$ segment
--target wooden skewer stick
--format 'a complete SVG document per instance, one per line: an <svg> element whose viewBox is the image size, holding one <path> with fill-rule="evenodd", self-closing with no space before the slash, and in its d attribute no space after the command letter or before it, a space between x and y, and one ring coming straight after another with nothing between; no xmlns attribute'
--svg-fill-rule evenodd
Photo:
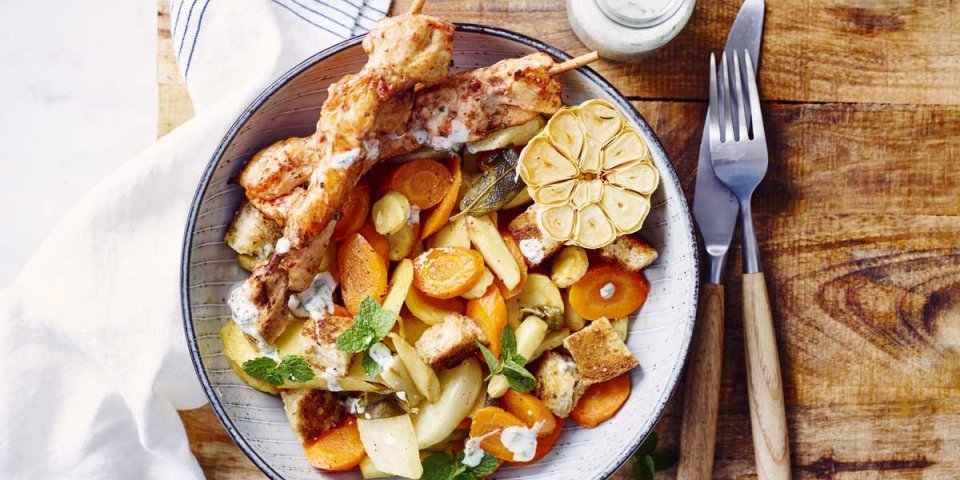
<svg viewBox="0 0 960 480"><path fill-rule="evenodd" d="M410 15L411 14L419 14L421 11L425 2L425 0L414 0L409 10Z"/></svg>
<svg viewBox="0 0 960 480"><path fill-rule="evenodd" d="M586 65L598 60L600 59L598 52L595 51L590 53L579 56L561 63L555 64L547 70L548 75L554 76Z"/></svg>

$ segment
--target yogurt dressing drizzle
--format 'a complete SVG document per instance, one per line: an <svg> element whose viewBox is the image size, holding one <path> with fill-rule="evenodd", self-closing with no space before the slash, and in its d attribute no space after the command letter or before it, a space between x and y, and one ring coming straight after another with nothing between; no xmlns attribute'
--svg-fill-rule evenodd
<svg viewBox="0 0 960 480"><path fill-rule="evenodd" d="M279 360L279 356L277 350L266 342L260 334L256 326L259 315L259 311L256 305L251 299L249 288L245 281L234 288L231 292L228 298L227 303L231 310L232 319L241 329L246 334L252 338L257 342L257 347L261 354Z"/></svg>
<svg viewBox="0 0 960 480"><path fill-rule="evenodd" d="M537 435L543 424L542 421L529 428L512 426L503 429L500 436L501 443L514 455L513 460L517 462L526 462L532 460L536 452L537 442Z"/></svg>
<svg viewBox="0 0 960 480"><path fill-rule="evenodd" d="M304 291L297 294L292 294L288 300L288 306L294 315L300 317L304 318L308 317L314 320L319 320L323 318L328 314L333 314L334 308L333 293L337 286L337 282L328 271L316 275L310 285Z"/></svg>
<svg viewBox="0 0 960 480"><path fill-rule="evenodd" d="M534 264L538 264L542 262L545 254L543 245L538 239L531 238L520 240L519 245L520 250L524 257Z"/></svg>

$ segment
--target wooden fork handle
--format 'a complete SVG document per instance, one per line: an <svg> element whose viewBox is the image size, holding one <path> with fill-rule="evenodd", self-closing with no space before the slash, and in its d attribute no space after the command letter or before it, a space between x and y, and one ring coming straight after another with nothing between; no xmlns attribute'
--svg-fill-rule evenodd
<svg viewBox="0 0 960 480"><path fill-rule="evenodd" d="M680 443L680 454L677 477L680 480L710 480L712 476L721 374L724 314L724 289L722 285L707 283L702 286L702 302L687 370L685 395Z"/></svg>
<svg viewBox="0 0 960 480"><path fill-rule="evenodd" d="M744 273L743 278L743 321L751 421L758 480L790 480L791 474L787 429L781 373L769 299L763 272L757 273Z"/></svg>

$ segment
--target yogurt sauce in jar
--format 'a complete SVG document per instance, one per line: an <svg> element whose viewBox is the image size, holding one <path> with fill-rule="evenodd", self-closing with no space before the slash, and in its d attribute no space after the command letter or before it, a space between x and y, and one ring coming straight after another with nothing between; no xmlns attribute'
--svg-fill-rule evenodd
<svg viewBox="0 0 960 480"><path fill-rule="evenodd" d="M637 61L669 42L684 28L693 11L695 0L567 0L568 17L573 30L582 42L599 53L601 57L612 60L628 62Z"/></svg>

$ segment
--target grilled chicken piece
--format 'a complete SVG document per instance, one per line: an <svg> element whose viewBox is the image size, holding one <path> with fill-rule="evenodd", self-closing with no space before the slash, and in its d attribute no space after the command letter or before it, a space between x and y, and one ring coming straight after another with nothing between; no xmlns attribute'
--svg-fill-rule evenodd
<svg viewBox="0 0 960 480"><path fill-rule="evenodd" d="M286 224L286 220L289 216L293 206L297 204L302 199L306 192L306 188L302 186L295 188L288 193L271 199L266 199L255 197L249 197L250 203L263 213L267 217L275 222L282 227Z"/></svg>
<svg viewBox="0 0 960 480"><path fill-rule="evenodd" d="M319 161L319 147L316 136L294 137L278 141L257 153L247 164L241 172L237 182L245 189L248 198L273 199L289 193L296 187L306 182Z"/></svg>
<svg viewBox="0 0 960 480"><path fill-rule="evenodd" d="M404 89L401 85L411 86L416 83L431 84L444 80L447 76L449 67L452 63L453 41L454 28L452 24L438 18L420 14L406 14L382 19L364 38L362 45L369 57L368 66L374 66L382 77L386 85L398 87L395 91L385 92L388 97Z"/></svg>
<svg viewBox="0 0 960 480"><path fill-rule="evenodd" d="M562 85L559 79L549 76L546 71L555 63L550 56L540 51L523 57L503 60L491 66L457 74L438 84L421 90L417 93L412 120L415 127L423 128L432 137L448 137L457 130L465 127L469 134L467 141L478 140L496 130L525 123L540 114L554 114L562 105L561 95Z"/></svg>
<svg viewBox="0 0 960 480"><path fill-rule="evenodd" d="M234 320L251 336L268 344L272 344L281 334L286 327L290 317L286 307L286 293L288 286L287 271L281 267L279 257L273 257L271 261L258 265L244 284L232 291L228 300Z"/></svg>

